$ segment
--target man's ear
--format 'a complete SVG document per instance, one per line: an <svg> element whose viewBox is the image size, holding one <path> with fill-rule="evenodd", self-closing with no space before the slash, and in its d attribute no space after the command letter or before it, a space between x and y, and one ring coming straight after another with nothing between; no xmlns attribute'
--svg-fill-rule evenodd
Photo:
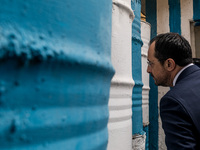
<svg viewBox="0 0 200 150"><path fill-rule="evenodd" d="M173 59L169 58L166 60L164 66L165 64L165 69L169 71L173 71L175 69L176 65L175 61Z"/></svg>

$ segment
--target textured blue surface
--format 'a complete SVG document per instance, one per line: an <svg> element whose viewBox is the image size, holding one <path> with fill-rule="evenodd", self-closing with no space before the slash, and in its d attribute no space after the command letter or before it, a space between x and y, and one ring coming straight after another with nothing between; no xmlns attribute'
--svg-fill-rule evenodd
<svg viewBox="0 0 200 150"><path fill-rule="evenodd" d="M145 131L146 135L145 149L145 150L149 150L149 126L145 126L143 130Z"/></svg>
<svg viewBox="0 0 200 150"><path fill-rule="evenodd" d="M141 1L139 0L135 0L137 1L132 1L132 8L134 12L135 16L132 27L132 72L133 80L135 81L135 85L133 89L132 96L132 134L144 134L143 131L142 109L142 88L143 84L142 82L141 55L141 48L143 44L142 40L141 39L141 25L140 21L141 15Z"/></svg>
<svg viewBox="0 0 200 150"><path fill-rule="evenodd" d="M112 1L104 0L99 1L87 0L83 1L79 0L49 0L48 2L43 0L28 0L30 1L23 0L13 1L1 0L0 11L0 73L0 149L31 150L41 150L45 149L52 150L58 149L62 150L67 149L103 150L107 148L108 136L107 126L109 113L108 108L108 103L110 84L111 79L114 73L110 58L111 44L111 29Z"/></svg>
<svg viewBox="0 0 200 150"><path fill-rule="evenodd" d="M150 121L149 128L149 149L152 150L158 150L158 88L155 84L153 79L150 75L150 81L149 86L150 84L149 99L149 123ZM146 15L147 13L146 19L151 25L151 38L155 37L157 34L157 5L156 0L146 0Z"/></svg>
<svg viewBox="0 0 200 150"><path fill-rule="evenodd" d="M180 4L180 0L169 0L169 20L170 32L175 32L181 34L181 15Z"/></svg>
<svg viewBox="0 0 200 150"><path fill-rule="evenodd" d="M196 21L200 21L200 0L193 0L193 20Z"/></svg>

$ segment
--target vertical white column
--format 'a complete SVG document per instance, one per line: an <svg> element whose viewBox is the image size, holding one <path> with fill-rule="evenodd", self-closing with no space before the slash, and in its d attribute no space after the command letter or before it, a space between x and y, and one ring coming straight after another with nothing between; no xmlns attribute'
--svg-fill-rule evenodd
<svg viewBox="0 0 200 150"><path fill-rule="evenodd" d="M157 32L158 34L162 33L169 32L169 9L168 0L157 0Z"/></svg>
<svg viewBox="0 0 200 150"><path fill-rule="evenodd" d="M181 8L181 33L189 42L190 43L191 43L191 39L190 26L190 21L194 20L193 19L193 1L191 0L180 0Z"/></svg>
<svg viewBox="0 0 200 150"><path fill-rule="evenodd" d="M149 89L150 91L149 82L149 75L146 70L147 70L147 54L149 46L150 36L150 29L151 27L149 23L142 21L141 24L141 38L143 42L143 45L141 49L142 63L142 80L143 84L142 93L142 103L143 119L143 124L144 126L148 126L149 124Z"/></svg>
<svg viewBox="0 0 200 150"><path fill-rule="evenodd" d="M131 8L131 0L113 0L112 28L112 50L111 55L112 63L116 71L111 83L111 87L109 103L109 112L110 114L108 126L109 134L108 146L108 150L131 150L132 148L132 93L132 89L134 85L134 82L132 78L132 62L131 41L132 27L132 23L134 16L133 12Z"/></svg>

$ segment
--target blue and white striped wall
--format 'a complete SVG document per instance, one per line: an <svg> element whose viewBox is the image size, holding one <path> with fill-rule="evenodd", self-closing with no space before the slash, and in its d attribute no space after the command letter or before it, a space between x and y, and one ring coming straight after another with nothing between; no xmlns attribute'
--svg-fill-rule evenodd
<svg viewBox="0 0 200 150"><path fill-rule="evenodd" d="M116 72L112 80L109 104L110 116L108 127L109 131L109 139L108 148L109 150L134 149L145 149L147 139L146 137L148 130L149 118L148 105L149 77L146 72L146 64L148 44L150 36L150 28L149 24L145 22L141 23L140 15L141 11L141 0L131 1L117 0L113 0L112 33L112 62ZM141 51L142 45L144 44L142 54ZM142 71L146 75L142 77ZM143 126L145 126L146 132L144 132ZM145 57L142 60L141 55ZM145 82L143 88L143 81ZM134 11L134 17L132 16ZM142 23L142 29L140 28ZM140 37L142 32L142 38ZM142 63L144 67L142 68Z"/></svg>
<svg viewBox="0 0 200 150"><path fill-rule="evenodd" d="M133 145L133 149L138 147L142 148L142 146L137 144L137 140L142 141L140 140L146 139L146 149L165 149L164 138L164 134L161 128L161 122L159 119L158 109L159 105L159 99L170 89L155 86L154 81L150 76L149 81L150 80L149 84L150 88L149 97L149 107L148 106L148 95L147 93L148 85L145 80L149 79L145 77L146 70L145 61L146 57L145 53L142 49L148 48L147 43L148 40L144 40L149 36L142 36L143 32L147 33L143 27L141 28L140 12L141 10L141 0L131 0L131 6L134 12L135 17L133 21L132 34L132 76L135 83L133 88L132 99L132 123ZM197 6L190 0L148 0L146 3L146 16L147 22L149 22L151 26L151 38L161 33L168 32L176 32L183 35L189 41L191 41L190 21L192 21L195 17L198 22L198 13L196 13L199 7L199 3L196 0ZM124 52L120 51L119 55L114 57L116 62L114 66L121 68L120 63L125 64L118 57L122 58ZM117 32L113 32L113 41L118 41L123 40L123 33ZM115 46L121 42L116 42L112 49L113 53L119 45ZM117 26L118 28L114 27L117 29L123 24L121 22L117 24L115 22L112 26ZM116 111L120 112L120 110L112 109L115 108L111 106L111 115ZM115 39L117 34L115 33L119 33L121 35L121 39ZM116 98L112 98L112 105L115 105ZM122 85L118 84L119 90L121 85L121 91L123 91ZM120 20L119 17L123 13L119 14L117 19ZM129 74L124 71L124 75ZM126 3L122 1L116 1L119 2ZM126 57L129 59L128 55L124 57ZM121 73L121 69L116 69L120 71ZM114 136L114 129L112 134ZM113 12L117 12L114 9ZM127 40L130 38L127 36ZM147 109L149 108L149 114ZM112 121L117 119L111 119ZM117 137L111 137L114 139ZM118 119L121 117L120 114ZM146 135L148 137L143 137Z"/></svg>
<svg viewBox="0 0 200 150"><path fill-rule="evenodd" d="M0 11L0 132L0 149L21 150L66 149L107 150L129 150L139 148L144 150L146 144L146 150L153 150L158 149L158 132L160 144L163 136L159 130L160 123L158 119L158 100L168 89L156 88L153 79L146 74L146 56L148 41L157 34L170 31L182 34L188 41L192 41L190 20L200 23L200 0L146 0L146 16L147 22L141 22L140 18L141 8L141 0L103 0L99 1L87 0L83 1L79 0L52 0L47 3L43 0L38 1L32 0L23 0L13 1L1 0ZM149 100L149 115L148 112L148 98ZM142 144L137 143L142 140Z"/></svg>
<svg viewBox="0 0 200 150"><path fill-rule="evenodd" d="M146 134L143 130L142 95L142 87L141 48L143 43L140 34L141 26L140 17L141 1L125 1L121 0L105 1L98 1L94 2L90 0L83 1L69 1L63 0L58 2L53 0L48 3L41 1L29 1L22 0L18 1L1 1L0 26L2 30L0 31L1 37L0 45L1 55L0 67L1 71L0 116L0 149L14 149L18 150L25 149L57 149L116 149L131 149L137 145L132 144L132 134L136 140ZM136 10L137 18L132 26L132 22L135 17L131 5ZM114 73L113 65L116 73L112 80L111 87L110 98L108 103L111 79ZM137 83L135 92L132 90L135 83ZM132 109L132 99L134 104ZM145 143L142 144L144 149ZM132 35L132 27L134 31Z"/></svg>

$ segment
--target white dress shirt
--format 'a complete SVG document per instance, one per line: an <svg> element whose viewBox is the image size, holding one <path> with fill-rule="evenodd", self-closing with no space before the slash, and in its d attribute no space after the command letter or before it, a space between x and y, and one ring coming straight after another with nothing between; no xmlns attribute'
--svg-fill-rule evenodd
<svg viewBox="0 0 200 150"><path fill-rule="evenodd" d="M191 63L189 64L180 70L176 75L173 81L173 85L174 87L179 76L184 70L190 66L194 65L195 64Z"/></svg>

